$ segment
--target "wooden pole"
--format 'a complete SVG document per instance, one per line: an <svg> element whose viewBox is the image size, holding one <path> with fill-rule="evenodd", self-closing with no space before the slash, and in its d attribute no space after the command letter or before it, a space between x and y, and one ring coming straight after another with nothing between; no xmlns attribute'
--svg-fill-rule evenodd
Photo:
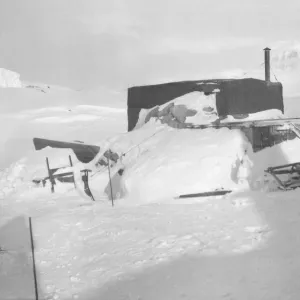
<svg viewBox="0 0 300 300"><path fill-rule="evenodd" d="M32 255L33 269L34 283L35 293L35 299L37 300L39 299L38 292L37 278L36 269L35 259L34 246L33 232L32 227L32 221L30 216L29 219L30 234L31 244Z"/></svg>
<svg viewBox="0 0 300 300"><path fill-rule="evenodd" d="M46 157L46 161L49 177L49 178L51 185L51 192L54 193L54 189L55 181L53 177L53 175L50 169L49 161L48 157Z"/></svg>
<svg viewBox="0 0 300 300"><path fill-rule="evenodd" d="M112 202L112 206L114 206L114 204L113 191L111 179L110 166L109 158L107 158L108 166L109 179L110 185L111 196Z"/></svg>
<svg viewBox="0 0 300 300"><path fill-rule="evenodd" d="M76 185L75 179L74 168L73 170L73 177L75 190L77 188ZM72 168L73 166L71 155L69 155L69 159L70 165Z"/></svg>

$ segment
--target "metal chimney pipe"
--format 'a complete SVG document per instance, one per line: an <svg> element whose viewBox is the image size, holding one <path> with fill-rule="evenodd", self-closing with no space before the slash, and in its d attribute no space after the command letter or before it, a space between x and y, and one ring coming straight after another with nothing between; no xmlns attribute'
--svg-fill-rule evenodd
<svg viewBox="0 0 300 300"><path fill-rule="evenodd" d="M265 80L266 82L270 82L271 81L270 78L270 51L271 49L267 47L267 48L264 49L265 63Z"/></svg>

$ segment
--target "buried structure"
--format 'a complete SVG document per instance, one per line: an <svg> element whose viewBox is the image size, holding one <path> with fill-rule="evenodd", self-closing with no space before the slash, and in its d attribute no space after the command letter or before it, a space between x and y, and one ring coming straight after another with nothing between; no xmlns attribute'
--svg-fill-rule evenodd
<svg viewBox="0 0 300 300"><path fill-rule="evenodd" d="M249 78L241 79L218 79L190 81L173 82L153 85L139 86L132 87L128 89L127 105L128 125L128 131L133 130L138 122L139 116L142 109L150 109L156 107L193 92L203 93L206 97L215 93L215 108L217 113L220 118L224 118L229 115L234 116L241 116L268 110L275 109L279 110L284 114L283 93L283 88L281 82L271 82L270 77L270 48L264 48L265 58L265 80Z"/></svg>
<svg viewBox="0 0 300 300"><path fill-rule="evenodd" d="M218 116L222 118L230 115L237 116L250 114L272 109L277 109L284 112L282 89L282 84L277 82L273 83L255 79L250 78L245 79L211 80L178 82L168 83L156 85L132 87L128 89L127 109L128 117L128 131L133 130L137 123L139 118L139 114L142 109L150 109L164 104L177 98L193 92L197 92L202 93L207 96L212 94L216 94L216 108Z"/></svg>
<svg viewBox="0 0 300 300"><path fill-rule="evenodd" d="M282 84L278 82L274 83L270 81L270 72L269 55L270 49L266 48L265 53L266 79L260 80L251 78L241 79L224 79L176 82L147 86L132 87L128 89L127 107L129 136L146 123L154 121L165 124L178 129L189 129L189 131L180 135L183 141L185 135L192 136L197 139L197 134L191 134L197 130L212 128L219 128L238 129L252 146L253 152L259 151L267 147L271 147L284 141L294 139L300 136L296 123L300 122L299 118L288 119L283 116L284 110ZM87 163L92 163L98 170L91 171L84 169L86 173L84 178L88 181L89 171L93 180L98 177L100 181L94 185L95 189L103 185L103 190L111 201L123 190L122 186L124 179L130 182L129 186L136 190L136 186L144 183L138 181L138 177L151 180L157 175L151 164L155 166L160 161L168 161L169 158L162 158L163 152L174 153L174 157L169 159L170 163L176 164L177 157L176 146L167 148L153 156L153 160L144 163L136 157L136 161L123 165L122 159L130 147L121 151L114 150L112 145L108 148L84 144L78 142L74 143L35 139L34 142L37 150L48 146L56 148L72 148L80 162ZM204 196L229 193L232 185L228 184L229 188L218 183L210 186L208 191L202 189L196 196ZM214 137L221 137L223 132L214 132L212 137L208 136L212 131L206 137L211 140L210 148L217 142ZM201 183L201 174L197 173L202 167L201 163L193 169L196 173L193 180ZM196 150L189 150L194 156L198 146L202 146L200 137L199 142L189 143L189 147ZM230 141L225 139L226 146L232 160L236 160L230 148ZM145 169L145 164L153 174L137 173ZM276 111L277 115L266 116L266 111ZM230 174L231 163L227 163L224 167ZM176 189L184 199L185 190ZM94 200L87 185L85 192ZM211 182L222 181L219 177L213 177ZM235 133L229 129L228 137L234 137ZM101 172L106 176L101 184L100 183ZM178 171L183 172L182 166L178 165ZM145 184L144 189L154 189ZM135 147L142 144L135 141ZM128 179L128 169L130 174L132 179ZM156 182L159 188L162 182ZM206 154L211 155L210 149ZM170 190L175 189L172 184ZM188 193L191 197L196 195ZM49 173L49 178L54 177ZM141 152L147 153L147 149Z"/></svg>
<svg viewBox="0 0 300 300"><path fill-rule="evenodd" d="M151 118L160 119L162 123L166 123L173 127L178 128L204 129L208 127L220 128L221 127L227 127L231 129L239 129L243 131L250 142L255 152L260 150L277 144L284 141L296 138L294 130L288 126L282 126L288 120L284 120L282 116L277 120L262 119L252 120L247 117L252 114L270 110L277 110L284 114L283 89L281 82L270 82L270 49L265 47L265 80L249 78L241 79L224 79L189 81L175 82L153 85L132 87L128 89L127 109L128 121L128 131L134 130L138 125L140 116L142 111L146 110L147 114L144 120L146 124ZM213 99L214 104L202 107L205 114L215 114L216 118L208 124L194 123L186 122L187 118L193 115L193 111L185 107L184 99L194 93L194 100L198 98L205 101L205 98ZM298 118L288 119L289 123L299 122ZM179 96L182 100L179 105L175 103ZM158 107L166 104L168 103L161 112ZM231 117L230 122L226 121L229 115Z"/></svg>

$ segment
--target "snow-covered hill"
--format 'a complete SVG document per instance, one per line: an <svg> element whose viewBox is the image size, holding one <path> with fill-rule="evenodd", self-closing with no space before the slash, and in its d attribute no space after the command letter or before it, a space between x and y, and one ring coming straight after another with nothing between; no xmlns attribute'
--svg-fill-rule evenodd
<svg viewBox="0 0 300 300"><path fill-rule="evenodd" d="M126 117L126 92L116 92L101 88L96 90L82 91L76 91L66 88L43 84L23 83L22 88L0 88L0 97L1 101L0 118L1 133L0 142L0 169L7 167L13 162L23 157L29 151L33 149L32 137L43 137L53 139L83 140L90 143L93 139L100 140L113 134L126 131L127 124Z"/></svg>

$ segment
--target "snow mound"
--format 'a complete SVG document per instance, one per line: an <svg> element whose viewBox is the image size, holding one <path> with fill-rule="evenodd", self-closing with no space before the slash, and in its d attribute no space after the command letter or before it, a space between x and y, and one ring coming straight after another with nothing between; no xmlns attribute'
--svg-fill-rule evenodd
<svg viewBox="0 0 300 300"><path fill-rule="evenodd" d="M251 165L246 165L250 159L245 159L252 150L251 146L243 133L238 130L221 129L191 130L177 130L165 125L158 126L150 122L141 128L115 138L109 141L108 145L99 147L103 148L108 147L119 154L121 162L112 168L111 173L113 184L113 195L123 198L122 203L146 203L167 201L179 195L220 190L236 190L246 187L250 173ZM100 198L107 192L109 181L108 171L104 169L91 179L91 186L93 193L97 193ZM115 177L120 168L125 169L122 177Z"/></svg>
<svg viewBox="0 0 300 300"><path fill-rule="evenodd" d="M0 88L12 88L10 87L17 88L21 88L22 86L22 84L19 78L20 78L20 75L18 73L2 68L0 68Z"/></svg>
<svg viewBox="0 0 300 300"><path fill-rule="evenodd" d="M146 151L140 155L135 164L127 168L124 174L124 186L128 193L127 198L128 201L139 201L144 203L162 200L178 196L182 194L188 194L218 190L233 190L238 188L238 183L240 179L238 170L239 166L237 163L243 155L248 146L245 136L239 131L231 131L227 129L216 130L212 129L200 131L185 130L179 131L169 131L163 132L160 139L152 147L151 151Z"/></svg>
<svg viewBox="0 0 300 300"><path fill-rule="evenodd" d="M159 121L157 122L161 123L166 124L174 128L185 128L187 124L207 124L212 122L218 119L216 105L216 94L220 90L214 90L213 94L206 95L202 92L192 92L177 98L173 100L166 103L166 104L149 109L142 109L139 116L139 119L135 128L139 128L151 120Z"/></svg>

